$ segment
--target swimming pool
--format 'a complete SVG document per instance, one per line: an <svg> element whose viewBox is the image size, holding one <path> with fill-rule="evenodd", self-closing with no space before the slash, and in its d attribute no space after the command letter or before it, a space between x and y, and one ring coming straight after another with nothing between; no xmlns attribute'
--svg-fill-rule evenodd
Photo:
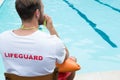
<svg viewBox="0 0 120 80"><path fill-rule="evenodd" d="M120 23L119 25L120 19L120 0L72 0L43 0L43 1L45 5L45 12L51 16L54 22L54 24L61 38L69 49L71 55L76 57L78 59L78 63L81 64L82 69L77 73L79 74L83 73L98 72L107 71L120 70L120 37L119 39L120 33L119 29ZM19 28L20 24L20 20L15 10L14 5L14 1L16 0L6 0L5 2L0 9L0 32L11 29ZM0 57L0 67L1 65L0 72L0 80L3 76L4 69L2 62Z"/></svg>

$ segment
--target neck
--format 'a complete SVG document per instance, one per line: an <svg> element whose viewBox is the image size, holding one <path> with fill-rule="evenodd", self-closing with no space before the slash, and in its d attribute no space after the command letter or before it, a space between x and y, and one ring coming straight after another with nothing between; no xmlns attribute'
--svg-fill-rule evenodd
<svg viewBox="0 0 120 80"><path fill-rule="evenodd" d="M26 30L38 29L38 26L39 28L38 22L34 21L23 21L22 24L21 29Z"/></svg>
<svg viewBox="0 0 120 80"><path fill-rule="evenodd" d="M31 30L36 29L37 31L38 28L34 26L32 27L27 27L23 25L22 24L20 29L25 30Z"/></svg>

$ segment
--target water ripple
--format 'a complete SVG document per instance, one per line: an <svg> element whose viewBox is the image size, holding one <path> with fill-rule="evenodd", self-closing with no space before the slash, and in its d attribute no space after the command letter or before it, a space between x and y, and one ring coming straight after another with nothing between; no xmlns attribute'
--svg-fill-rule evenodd
<svg viewBox="0 0 120 80"><path fill-rule="evenodd" d="M104 3L99 0L94 0L99 3L112 9L120 13L120 9L115 8L112 6L108 4Z"/></svg>
<svg viewBox="0 0 120 80"><path fill-rule="evenodd" d="M96 24L89 19L88 18L87 16L78 9L72 4L68 1L67 0L63 0L67 5L68 3L68 6L78 13L78 15L84 19L97 33L108 43L114 48L117 48L117 45L113 42L111 40L107 34L101 30L96 27L98 25Z"/></svg>

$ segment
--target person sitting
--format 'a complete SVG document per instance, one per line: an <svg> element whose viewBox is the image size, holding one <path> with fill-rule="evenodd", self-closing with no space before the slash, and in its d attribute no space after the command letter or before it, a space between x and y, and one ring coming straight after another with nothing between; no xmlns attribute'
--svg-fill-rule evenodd
<svg viewBox="0 0 120 80"><path fill-rule="evenodd" d="M44 6L42 2L42 0L16 0L15 4L16 10L18 14L20 17L22 24L21 22L21 26L19 29L6 31L0 34L0 51L2 55L3 61L5 68L6 72L5 73L6 80L42 80L43 77L43 80L54 80L56 79L51 78L53 75L56 68L56 63L62 64L65 60L69 58L69 52L67 48L65 46L62 41L59 37L53 25L53 22L50 16L44 14ZM68 80L73 80L75 75L75 72L66 72L62 73L58 73L58 76L56 80ZM39 30L39 25L43 25L44 21L46 21L46 27L48 30L50 34L43 32ZM72 59L75 60L75 58ZM62 75L62 79L61 77Z"/></svg>

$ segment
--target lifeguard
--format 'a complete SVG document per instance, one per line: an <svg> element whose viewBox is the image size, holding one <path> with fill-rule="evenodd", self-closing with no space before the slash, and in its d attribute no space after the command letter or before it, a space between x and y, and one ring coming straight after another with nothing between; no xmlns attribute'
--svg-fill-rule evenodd
<svg viewBox="0 0 120 80"><path fill-rule="evenodd" d="M42 0L15 0L15 7L17 12L21 19L21 26L19 26L20 28L13 30L3 31L5 32L0 33L0 54L1 54L3 59L3 63L5 67L5 79L8 80L73 80L75 75L75 71L63 72L58 72L56 69L56 63L61 64L65 63L65 62L69 57L69 52L68 50L61 39L59 37L56 30L55 29L51 17L45 14L44 13L44 5L42 4ZM45 21L46 23L46 29L47 29L49 33L44 32L39 30L39 27L41 24L42 26Z"/></svg>

